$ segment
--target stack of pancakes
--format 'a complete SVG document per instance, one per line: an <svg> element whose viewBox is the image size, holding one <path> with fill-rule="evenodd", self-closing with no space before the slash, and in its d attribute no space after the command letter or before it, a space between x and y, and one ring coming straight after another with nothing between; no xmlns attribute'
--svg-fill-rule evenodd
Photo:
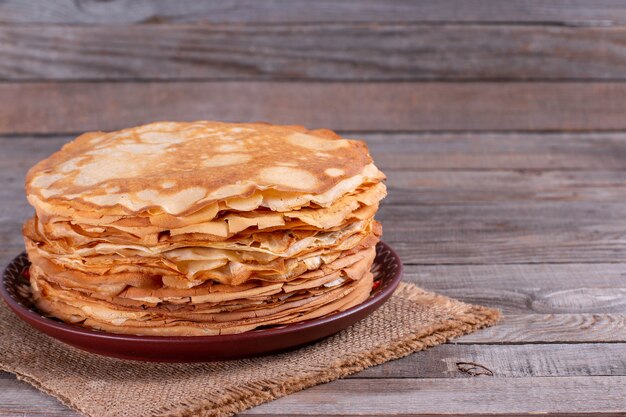
<svg viewBox="0 0 626 417"><path fill-rule="evenodd" d="M178 123L160 122L110 133L96 132L84 134L29 170L26 181L27 195L37 214L23 225L26 248L31 262L30 275L33 299L40 310L63 321L109 332L148 335L210 335L240 333L261 327L298 322L342 311L366 300L371 292L373 276L370 272L382 227L373 219L380 201L385 195L384 175L374 166L364 142L344 139L329 130L309 131L301 127L210 122Z"/></svg>

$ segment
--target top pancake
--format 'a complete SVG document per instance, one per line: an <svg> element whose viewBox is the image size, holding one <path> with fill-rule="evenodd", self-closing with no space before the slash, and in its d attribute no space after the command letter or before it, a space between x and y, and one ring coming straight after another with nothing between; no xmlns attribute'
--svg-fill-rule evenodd
<svg viewBox="0 0 626 417"><path fill-rule="evenodd" d="M26 180L26 189L29 200L35 207L57 205L84 211L89 208L96 210L105 209L106 214L136 214L149 210L151 214L163 213L177 215L192 213L212 203L225 201L232 209L263 207L281 211L300 207L313 202L323 206L371 179L380 180L383 176L372 164L366 145L360 141L344 139L328 130L309 131L299 126L277 126L259 123L235 124L202 121L189 123L159 122L109 133L95 132L83 134L47 159L40 162L29 171Z"/></svg>

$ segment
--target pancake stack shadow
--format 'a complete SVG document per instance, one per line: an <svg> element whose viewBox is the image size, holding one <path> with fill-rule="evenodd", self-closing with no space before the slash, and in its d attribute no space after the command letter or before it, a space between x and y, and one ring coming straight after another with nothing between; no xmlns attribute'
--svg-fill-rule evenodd
<svg viewBox="0 0 626 417"><path fill-rule="evenodd" d="M383 174L374 166L364 142L344 139L329 130L309 131L301 127L210 122L177 123L160 122L109 133L95 132L84 134L29 170L26 181L27 196L37 215L24 224L24 236L31 265L30 278L35 303L42 312L67 322L109 332L144 335L187 336L243 333L261 327L295 323L339 312L363 302L370 296L373 278L371 268L382 229L374 217L380 201L386 194Z"/></svg>

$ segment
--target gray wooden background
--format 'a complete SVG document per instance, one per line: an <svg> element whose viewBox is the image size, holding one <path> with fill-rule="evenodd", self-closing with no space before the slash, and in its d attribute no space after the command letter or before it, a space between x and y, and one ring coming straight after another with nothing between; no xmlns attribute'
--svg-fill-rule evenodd
<svg viewBox="0 0 626 417"><path fill-rule="evenodd" d="M388 175L389 195L380 211L386 241L398 249L406 265L405 280L459 299L501 308L505 318L499 326L332 383L298 393L243 413L268 416L471 414L521 415L538 412L559 415L625 415L626 398L626 2L615 0L517 0L207 1L164 1L5 0L0 3L0 260L5 263L22 250L20 223L31 213L22 191L25 170L82 131L120 128L151 121L208 119L292 123L335 129L349 136L367 140L376 162ZM8 374L0 372L0 416L68 416L76 414Z"/></svg>

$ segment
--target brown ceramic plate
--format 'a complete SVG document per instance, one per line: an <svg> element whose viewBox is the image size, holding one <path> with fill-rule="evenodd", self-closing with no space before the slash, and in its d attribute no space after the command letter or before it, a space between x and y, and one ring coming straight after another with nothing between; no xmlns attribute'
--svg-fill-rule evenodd
<svg viewBox="0 0 626 417"><path fill-rule="evenodd" d="M402 264L396 252L384 243L380 242L377 247L377 254L372 270L375 276L374 286L369 299L359 305L339 313L300 323L251 331L235 335L177 337L159 336L142 336L124 335L91 330L59 321L55 319L43 316L36 310L30 297L30 285L25 272L30 264L25 253L20 254L6 267L0 288L3 298L12 310L23 320L40 331L65 343L90 352L113 357L136 360L170 362L194 362L223 360L262 355L299 347L331 335L346 328L369 315L384 303L392 294L400 282L402 271Z"/></svg>

